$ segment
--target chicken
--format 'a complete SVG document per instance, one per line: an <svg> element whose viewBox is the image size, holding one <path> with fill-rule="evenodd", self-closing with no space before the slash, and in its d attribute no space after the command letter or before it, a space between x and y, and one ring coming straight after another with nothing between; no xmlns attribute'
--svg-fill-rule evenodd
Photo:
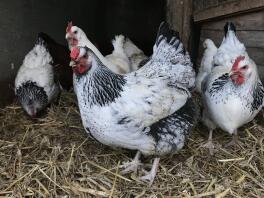
<svg viewBox="0 0 264 198"><path fill-rule="evenodd" d="M201 88L201 84L204 79L211 71L212 66L213 62L213 58L217 51L217 47L215 45L212 40L208 39L206 39L203 44L203 46L205 49L201 62L201 65L198 74L196 78L196 91L201 94L202 92Z"/></svg>
<svg viewBox="0 0 264 198"><path fill-rule="evenodd" d="M52 58L48 50L44 41L41 37L38 37L34 47L25 57L23 63L19 69L15 81L15 93L18 99L26 113L33 118L37 116L43 111L45 110L48 105L57 100L60 94L60 86L54 75L52 63Z"/></svg>
<svg viewBox="0 0 264 198"><path fill-rule="evenodd" d="M131 72L129 59L124 50L125 37L123 35L119 35L114 37L116 38L112 40L112 42L114 49L112 53L104 57L111 63L113 64L109 65L109 69L116 73L123 74Z"/></svg>
<svg viewBox="0 0 264 198"><path fill-rule="evenodd" d="M63 89L69 91L73 87L72 78L72 70L69 66L70 60L69 54L70 52L67 46L60 44L53 39L48 35L45 33L41 32L37 35L40 37L44 40L47 48L53 60L53 64L54 73L58 79L58 80L60 84Z"/></svg>
<svg viewBox="0 0 264 198"><path fill-rule="evenodd" d="M125 38L124 47L124 51L130 62L130 72L132 71L136 71L139 67L144 65L148 59L148 58L141 49L140 49L127 37Z"/></svg>
<svg viewBox="0 0 264 198"><path fill-rule="evenodd" d="M124 168L123 173L127 173L137 169L140 154L156 156L150 173L143 176L139 179L152 183L156 174L160 158L159 156L175 152L183 147L187 136L196 122L198 115L194 102L190 98L191 96L190 89L194 87L195 79L195 75L189 55L184 49L183 45L180 41L177 33L169 28L167 23L161 23L151 59L141 68L134 72L124 75L120 75L113 72L105 66L102 60L92 50L87 47L76 47L72 49L71 54L72 61L71 63L74 73L74 86L77 97L82 120L85 129L96 139L103 144L114 147L120 147L138 151L134 160L128 164L124 164Z"/></svg>
<svg viewBox="0 0 264 198"><path fill-rule="evenodd" d="M229 22L225 26L225 36L213 59L213 66L210 73L205 77L202 83L202 95L204 100L205 108L203 115L203 119L205 123L210 129L210 133L208 142L210 153L213 153L212 135L213 131L216 127L220 127L223 130L233 135L233 139L227 146L231 145L237 141L237 129L243 125L251 121L257 114L261 110L263 101L264 91L263 86L259 78L256 64L254 62L247 54L245 46L237 39L235 25Z"/></svg>
<svg viewBox="0 0 264 198"><path fill-rule="evenodd" d="M86 46L90 48L101 60L104 64L114 72L120 74L124 74L133 71L137 69L139 65L135 65L145 59L145 56L142 55L143 52L139 49L127 38L126 38L122 35L116 36L114 40L112 42L114 48L113 53L104 57L103 56L97 48L91 43L82 29L76 26L73 26L71 22L70 22L67 27L66 32L66 39L68 42L69 48L71 51L72 47L81 46Z"/></svg>

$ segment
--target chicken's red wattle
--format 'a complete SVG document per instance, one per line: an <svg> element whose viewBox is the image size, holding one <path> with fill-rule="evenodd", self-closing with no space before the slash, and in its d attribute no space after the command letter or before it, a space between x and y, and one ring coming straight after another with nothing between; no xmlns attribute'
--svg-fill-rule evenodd
<svg viewBox="0 0 264 198"><path fill-rule="evenodd" d="M71 59L75 60L76 59L78 58L80 51L78 48L73 48L70 54Z"/></svg>

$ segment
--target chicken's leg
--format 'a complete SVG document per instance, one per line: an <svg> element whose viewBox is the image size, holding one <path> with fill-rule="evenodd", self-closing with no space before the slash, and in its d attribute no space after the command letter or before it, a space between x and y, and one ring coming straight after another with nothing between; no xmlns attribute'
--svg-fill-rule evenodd
<svg viewBox="0 0 264 198"><path fill-rule="evenodd" d="M150 182L149 183L150 186L153 182L156 175L159 163L160 158L155 158L150 172L149 172L144 176L140 177L139 179L146 182Z"/></svg>
<svg viewBox="0 0 264 198"><path fill-rule="evenodd" d="M141 165L140 159L139 161L141 155L140 151L137 151L137 152L134 158L131 162L123 163L120 167L120 168L124 168L125 169L120 172L121 174L125 174L133 172L136 173L139 165Z"/></svg>
<svg viewBox="0 0 264 198"><path fill-rule="evenodd" d="M215 147L212 141L212 137L213 131L211 128L209 132L209 137L207 143L206 143L203 145L201 146L209 149L210 156L211 155L215 154L214 153L214 149Z"/></svg>
<svg viewBox="0 0 264 198"><path fill-rule="evenodd" d="M224 146L227 147L228 147L239 144L238 133L237 135L237 130L235 130L233 134L232 140L228 143Z"/></svg>

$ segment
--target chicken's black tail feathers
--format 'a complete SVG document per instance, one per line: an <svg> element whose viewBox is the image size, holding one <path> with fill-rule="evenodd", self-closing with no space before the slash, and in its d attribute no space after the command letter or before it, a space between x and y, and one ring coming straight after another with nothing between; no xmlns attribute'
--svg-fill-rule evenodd
<svg viewBox="0 0 264 198"><path fill-rule="evenodd" d="M38 35L35 43L37 45L46 45L46 43L44 39L42 39L44 38Z"/></svg>
<svg viewBox="0 0 264 198"><path fill-rule="evenodd" d="M181 43L179 35L179 32L176 31L170 28L167 22L162 22L159 27L159 28L156 39L156 46L158 46L162 40L166 39L167 43L177 49L177 48L181 47L182 49L182 51L185 55L185 50L183 46L184 45L180 45Z"/></svg>
<svg viewBox="0 0 264 198"><path fill-rule="evenodd" d="M236 33L236 29L235 25L231 22L226 22L225 27L224 25L225 36L226 38L228 31L232 31Z"/></svg>
<svg viewBox="0 0 264 198"><path fill-rule="evenodd" d="M51 38L50 36L43 32L39 32L37 36L37 39L36 44L38 44L45 45L46 47L50 45L51 44L56 44L56 41Z"/></svg>
<svg viewBox="0 0 264 198"><path fill-rule="evenodd" d="M45 40L46 43L51 43L55 44L58 43L47 34L43 32L39 32L38 35L38 37L40 37L44 40Z"/></svg>

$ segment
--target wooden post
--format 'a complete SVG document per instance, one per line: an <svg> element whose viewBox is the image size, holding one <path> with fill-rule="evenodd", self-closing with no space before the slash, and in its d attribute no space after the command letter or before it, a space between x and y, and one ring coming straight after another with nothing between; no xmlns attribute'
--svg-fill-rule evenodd
<svg viewBox="0 0 264 198"><path fill-rule="evenodd" d="M191 0L167 0L167 20L170 25L173 29L178 31L185 47L189 50L189 44L191 33L191 23L192 13L193 1Z"/></svg>

